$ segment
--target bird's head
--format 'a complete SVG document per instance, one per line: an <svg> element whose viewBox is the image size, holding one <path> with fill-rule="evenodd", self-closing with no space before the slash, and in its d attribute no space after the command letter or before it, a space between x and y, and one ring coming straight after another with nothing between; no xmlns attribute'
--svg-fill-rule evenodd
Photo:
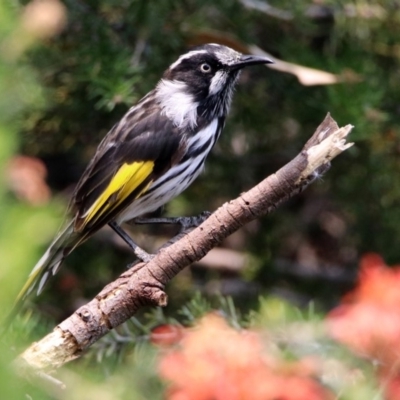
<svg viewBox="0 0 400 400"><path fill-rule="evenodd" d="M216 117L225 116L229 109L234 88L242 68L252 65L270 63L271 59L250 55L244 55L228 47L217 44L207 44L195 48L179 57L165 72L157 87L157 93L162 107L166 115L174 120L177 126L189 125L192 129L196 126L198 117L206 118L211 120Z"/></svg>

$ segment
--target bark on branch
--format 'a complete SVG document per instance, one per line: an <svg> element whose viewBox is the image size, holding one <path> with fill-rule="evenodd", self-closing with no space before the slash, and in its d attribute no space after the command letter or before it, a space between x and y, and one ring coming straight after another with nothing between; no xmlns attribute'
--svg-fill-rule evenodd
<svg viewBox="0 0 400 400"><path fill-rule="evenodd" d="M81 355L88 347L114 328L133 316L139 308L145 305L166 306L167 296L164 290L166 283L185 267L200 259L225 238L247 223L276 209L278 205L298 193L328 170L332 159L353 145L353 143L346 143L346 138L353 127L348 125L340 129L329 113L316 131L297 156L278 171L235 199L224 204L218 209L203 223L167 247L162 248L150 262L137 264L103 289L91 302L80 308L72 315L54 328L53 332L28 348L16 361L19 369L39 371L57 368Z"/></svg>

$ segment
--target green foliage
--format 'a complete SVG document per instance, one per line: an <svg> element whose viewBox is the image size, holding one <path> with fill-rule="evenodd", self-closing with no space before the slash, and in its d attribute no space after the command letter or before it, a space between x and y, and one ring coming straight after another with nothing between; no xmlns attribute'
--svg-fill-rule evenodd
<svg viewBox="0 0 400 400"><path fill-rule="evenodd" d="M49 205L45 207L33 207L19 202L10 195L8 188L10 182L6 178L5 172L9 162L19 144L18 131L20 124L16 121L20 113L34 104L43 103L40 86L36 82L35 74L30 67L21 63L16 54L17 43L23 44L18 36L20 27L13 9L6 2L0 2L0 9L0 79L0 213L1 217L0 232L0 250L2 266L0 276L0 302L2 306L1 315L2 320L11 308L13 300L31 268L32 261L40 255L39 247L49 240L59 223L55 217L56 205ZM12 371L11 361L15 358L18 344L14 342L11 346L2 339L0 346L0 379L2 387L2 397L12 399L19 399L24 397L28 390L34 398L48 399L47 395L24 381L19 381Z"/></svg>
<svg viewBox="0 0 400 400"><path fill-rule="evenodd" d="M8 167L8 163L18 145L17 129L21 126L16 122L17 115L33 103L40 103L42 100L40 96L40 86L36 83L34 75L29 67L20 63L16 58L11 47L12 41L18 41L18 27L11 28L9 23L14 18L10 8L1 3L0 38L4 50L0 56L0 91L1 95L0 106L0 168L3 172L0 177L0 212L1 216L0 235L0 251L2 262L0 301L4 306L3 311L7 310L11 305L17 289L21 285L23 277L29 270L29 265L39 254L38 247L48 242L59 223L54 217L55 206L34 207L18 202L9 194L7 189L9 184L4 173Z"/></svg>

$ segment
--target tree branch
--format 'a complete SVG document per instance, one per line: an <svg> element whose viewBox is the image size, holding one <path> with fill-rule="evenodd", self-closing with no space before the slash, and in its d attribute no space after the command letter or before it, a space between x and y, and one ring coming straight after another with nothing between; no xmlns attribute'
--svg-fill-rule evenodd
<svg viewBox="0 0 400 400"><path fill-rule="evenodd" d="M276 209L278 205L301 191L328 170L332 159L353 145L346 142L346 138L353 127L348 125L340 129L329 113L299 154L281 169L235 199L224 204L218 209L201 225L180 237L167 247L163 247L150 262L137 264L103 289L91 302L80 308L72 315L54 328L53 332L28 348L16 361L20 370L32 369L37 371L57 368L78 357L91 345L112 329L130 318L144 305L165 306L167 302L167 296L164 290L166 284L185 267L205 256L211 249L219 244L222 240L247 223Z"/></svg>

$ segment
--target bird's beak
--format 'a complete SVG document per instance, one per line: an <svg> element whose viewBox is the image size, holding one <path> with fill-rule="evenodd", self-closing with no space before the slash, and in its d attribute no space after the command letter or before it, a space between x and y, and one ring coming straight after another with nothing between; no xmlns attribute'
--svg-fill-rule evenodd
<svg viewBox="0 0 400 400"><path fill-rule="evenodd" d="M239 60L230 66L230 69L233 70L241 69L247 66L261 64L265 64L274 63L274 61L266 57L262 57L253 55L242 55Z"/></svg>

